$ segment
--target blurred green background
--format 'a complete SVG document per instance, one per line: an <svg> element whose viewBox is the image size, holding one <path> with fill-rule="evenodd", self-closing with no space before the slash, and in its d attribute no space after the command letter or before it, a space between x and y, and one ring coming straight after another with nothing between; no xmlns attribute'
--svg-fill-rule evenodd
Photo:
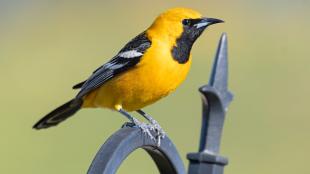
<svg viewBox="0 0 310 174"><path fill-rule="evenodd" d="M41 131L30 129L36 121L48 112L71 98L77 93L70 88L75 84L87 78L94 69L111 58L126 42L149 26L157 15L171 7L183 6L196 9L206 16L224 19L227 23L210 27L199 39L193 49L193 65L187 80L177 91L168 97L144 109L157 119L176 145L187 167L186 153L197 151L201 117L201 102L197 88L208 82L210 69L218 40L222 32L227 32L229 41L230 81L230 89L235 93L235 99L229 110L222 141L221 154L229 157L230 163L225 169L227 174L288 174L292 173L309 174L310 120L309 102L310 94L310 51L309 47L310 39L310 0L250 0L220 1L213 0L179 1L166 0L154 1L133 0L129 1L96 1L22 0L18 1L0 0L0 77L1 81L0 138L0 173L52 174L57 173L77 174L86 172L95 154L103 142L126 121L120 114L107 110L83 110L67 121L55 128ZM122 166L119 173L158 173L155 166L145 152L141 150L134 153Z"/></svg>

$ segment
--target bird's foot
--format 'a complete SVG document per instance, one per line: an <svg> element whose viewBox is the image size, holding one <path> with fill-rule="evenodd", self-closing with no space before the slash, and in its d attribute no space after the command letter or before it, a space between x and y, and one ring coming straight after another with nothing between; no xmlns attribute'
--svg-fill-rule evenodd
<svg viewBox="0 0 310 174"><path fill-rule="evenodd" d="M156 138L152 135L151 131L154 130L152 125L141 122L138 120L134 118L133 117L133 122L127 122L121 127L137 127L141 129L144 134L148 136L151 140L156 141Z"/></svg>
<svg viewBox="0 0 310 174"><path fill-rule="evenodd" d="M149 120L151 124L150 127L150 129L156 133L156 138L157 146L160 146L161 142L161 139L165 138L166 133L164 131L161 127L156 120L152 119Z"/></svg>

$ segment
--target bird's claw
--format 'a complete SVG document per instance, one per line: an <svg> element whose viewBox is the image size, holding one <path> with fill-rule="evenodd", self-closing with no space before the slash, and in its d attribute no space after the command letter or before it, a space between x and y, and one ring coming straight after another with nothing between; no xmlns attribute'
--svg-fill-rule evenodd
<svg viewBox="0 0 310 174"><path fill-rule="evenodd" d="M165 133L161 127L157 122L156 120L151 120L150 122L151 124L144 123L134 118L133 121L134 122L127 122L124 124L123 124L122 128L125 127L137 127L141 129L143 133L149 137L149 138L157 143L157 146L160 146L161 142L161 138L162 139L165 137ZM155 132L156 136L155 138L151 132L151 131Z"/></svg>
<svg viewBox="0 0 310 174"><path fill-rule="evenodd" d="M144 134L148 136L151 140L156 141L156 138L152 135L151 131L153 130L152 125L145 123L141 122L138 120L134 118L133 121L134 122L127 122L124 124L123 124L122 128L125 127L137 127L141 129Z"/></svg>
<svg viewBox="0 0 310 174"><path fill-rule="evenodd" d="M151 125L150 126L151 130L155 132L156 134L157 146L160 146L161 142L161 138L162 139L164 138L166 134L162 128L161 127L156 120L152 119L153 120L150 120Z"/></svg>

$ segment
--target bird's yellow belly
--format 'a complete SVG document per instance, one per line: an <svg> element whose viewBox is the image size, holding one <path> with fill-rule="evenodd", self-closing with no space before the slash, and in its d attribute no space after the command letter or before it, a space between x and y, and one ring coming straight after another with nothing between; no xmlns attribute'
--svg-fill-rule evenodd
<svg viewBox="0 0 310 174"><path fill-rule="evenodd" d="M171 58L167 59L154 59L154 55L151 61L146 57L135 67L115 77L104 84L99 88L85 97L84 103L84 107L100 107L114 109L121 107L128 111L132 111L140 109L146 106L155 102L163 97L167 95L178 87L185 78L189 70L191 62L191 58L186 64L180 64L176 61Z"/></svg>

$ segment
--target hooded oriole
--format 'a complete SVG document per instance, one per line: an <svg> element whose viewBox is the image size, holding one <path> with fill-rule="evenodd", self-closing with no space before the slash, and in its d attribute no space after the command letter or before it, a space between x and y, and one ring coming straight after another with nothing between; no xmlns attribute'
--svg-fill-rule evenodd
<svg viewBox="0 0 310 174"><path fill-rule="evenodd" d="M144 132L149 133L149 129L156 130L160 138L164 133L155 120L154 120L140 109L160 99L176 89L185 78L189 70L191 63L191 57L190 53L192 46L196 40L209 25L223 22L222 20L211 18L202 17L199 13L193 10L185 8L174 8L166 11L158 16L150 27L130 41L119 51L117 55L94 71L92 75L87 80L76 85L72 88L76 89L81 88L76 97L48 114L36 123L33 128L38 129L47 128L56 125L71 116L82 108L108 108L119 112L128 118L132 124L141 128ZM150 121L151 125L140 122L129 114L130 111L136 111Z"/></svg>

